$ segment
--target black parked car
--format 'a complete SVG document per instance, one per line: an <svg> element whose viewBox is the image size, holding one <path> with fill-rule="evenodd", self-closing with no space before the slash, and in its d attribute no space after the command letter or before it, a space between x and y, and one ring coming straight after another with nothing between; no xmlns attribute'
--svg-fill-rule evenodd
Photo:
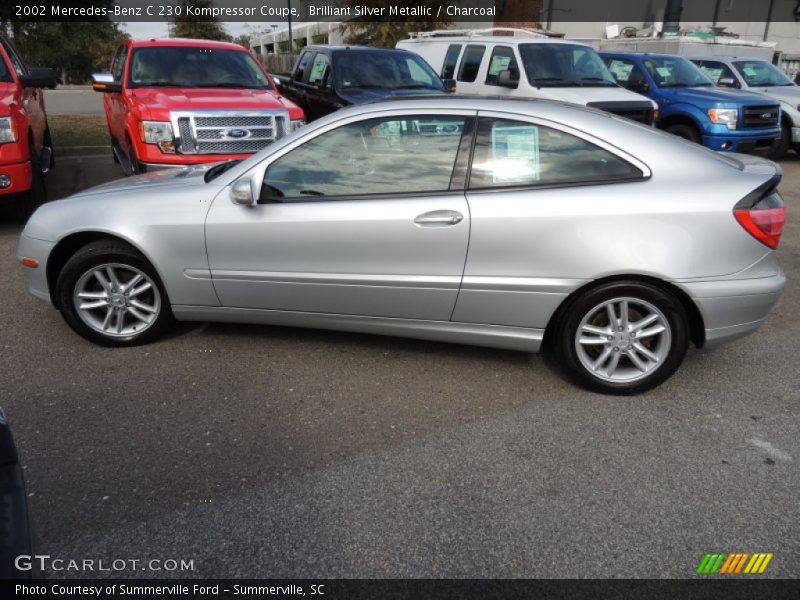
<svg viewBox="0 0 800 600"><path fill-rule="evenodd" d="M299 56L291 73L271 74L286 97L303 108L308 120L318 118L345 106L391 96L416 95L439 95L448 93L450 86L444 83L423 58L409 51L394 49L351 46L308 46Z"/></svg>
<svg viewBox="0 0 800 600"><path fill-rule="evenodd" d="M14 442L3 410L0 407L0 579L26 579L31 577L31 571L18 571L14 566L15 557L22 555L31 555L31 540L26 492L22 472Z"/></svg>

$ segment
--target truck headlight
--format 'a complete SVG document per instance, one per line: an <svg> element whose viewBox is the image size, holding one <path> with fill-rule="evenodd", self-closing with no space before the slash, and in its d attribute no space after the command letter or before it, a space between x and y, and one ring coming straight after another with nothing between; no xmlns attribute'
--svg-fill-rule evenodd
<svg viewBox="0 0 800 600"><path fill-rule="evenodd" d="M2 117L0 120L0 143L11 143L17 141L17 135L12 118L10 117Z"/></svg>
<svg viewBox="0 0 800 600"><path fill-rule="evenodd" d="M722 124L726 125L728 129L736 129L738 120L738 109L723 109L713 108L708 110L708 114L711 121L716 124Z"/></svg>
<svg viewBox="0 0 800 600"><path fill-rule="evenodd" d="M294 120L290 121L290 133L295 131L306 124L307 123L303 120Z"/></svg>
<svg viewBox="0 0 800 600"><path fill-rule="evenodd" d="M145 143L158 145L163 152L170 153L175 153L175 148L172 127L170 122L154 121L142 121L139 126L141 140Z"/></svg>

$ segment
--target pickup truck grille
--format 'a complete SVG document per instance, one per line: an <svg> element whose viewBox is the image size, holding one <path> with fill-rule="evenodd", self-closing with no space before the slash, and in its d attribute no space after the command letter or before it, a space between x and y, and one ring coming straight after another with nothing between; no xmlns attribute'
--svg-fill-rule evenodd
<svg viewBox="0 0 800 600"><path fill-rule="evenodd" d="M227 112L223 114L192 112L186 112L174 116L179 137L178 151L183 154L231 154L254 153L287 134L289 130L288 113L245 113L239 114Z"/></svg>
<svg viewBox="0 0 800 600"><path fill-rule="evenodd" d="M589 102L587 106L595 108L648 125L652 125L654 120L654 112L652 107L649 103L622 101L611 101L607 102Z"/></svg>
<svg viewBox="0 0 800 600"><path fill-rule="evenodd" d="M743 128L765 128L776 127L779 122L780 112L779 105L762 105L758 106L745 106L743 113Z"/></svg>

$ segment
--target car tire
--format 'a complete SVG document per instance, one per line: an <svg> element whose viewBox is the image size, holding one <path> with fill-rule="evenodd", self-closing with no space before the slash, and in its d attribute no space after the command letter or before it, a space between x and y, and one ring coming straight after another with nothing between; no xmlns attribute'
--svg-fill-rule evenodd
<svg viewBox="0 0 800 600"><path fill-rule="evenodd" d="M21 194L17 199L15 203L15 211L17 219L22 223L26 222L35 210L41 205L47 201L47 193L44 175L42 171L42 167L40 157L36 152L32 140L29 147L29 154L31 165L31 186L29 190Z"/></svg>
<svg viewBox="0 0 800 600"><path fill-rule="evenodd" d="M114 347L138 345L152 342L164 334L172 324L173 318L166 292L154 268L139 252L126 244L115 240L102 240L88 244L76 252L67 262L57 277L56 298L63 318L74 331L86 339L100 345Z"/></svg>
<svg viewBox="0 0 800 600"><path fill-rule="evenodd" d="M111 137L111 151L112 159L115 164L120 164L118 153L117 155L118 147L116 141L112 135Z"/></svg>
<svg viewBox="0 0 800 600"><path fill-rule="evenodd" d="M660 385L678 369L688 349L689 337L688 319L681 303L674 295L652 284L634 281L613 281L588 290L571 301L562 312L555 328L553 346L558 363L578 383L589 390L607 394L626 395L640 393ZM611 318L610 310L614 310L615 322Z"/></svg>
<svg viewBox="0 0 800 600"><path fill-rule="evenodd" d="M134 146L130 139L128 139L128 144L129 148L127 156L128 158L127 175L132 176L140 174L146 172L142 165L138 160Z"/></svg>
<svg viewBox="0 0 800 600"><path fill-rule="evenodd" d="M667 126L664 130L667 132L687 140L697 143L701 143L701 137L699 131L694 126L686 124L676 124Z"/></svg>
<svg viewBox="0 0 800 600"><path fill-rule="evenodd" d="M770 158L773 160L779 160L784 158L792 146L791 134L791 130L790 126L783 124L781 128L781 134L774 146L770 154Z"/></svg>

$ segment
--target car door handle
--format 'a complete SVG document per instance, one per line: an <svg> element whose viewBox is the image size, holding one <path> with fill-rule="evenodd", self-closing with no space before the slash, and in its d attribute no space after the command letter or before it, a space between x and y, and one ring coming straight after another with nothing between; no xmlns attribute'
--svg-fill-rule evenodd
<svg viewBox="0 0 800 600"><path fill-rule="evenodd" d="M421 214L414 219L414 223L421 226L444 226L455 225L463 220L463 215L457 211L447 210L438 210Z"/></svg>

